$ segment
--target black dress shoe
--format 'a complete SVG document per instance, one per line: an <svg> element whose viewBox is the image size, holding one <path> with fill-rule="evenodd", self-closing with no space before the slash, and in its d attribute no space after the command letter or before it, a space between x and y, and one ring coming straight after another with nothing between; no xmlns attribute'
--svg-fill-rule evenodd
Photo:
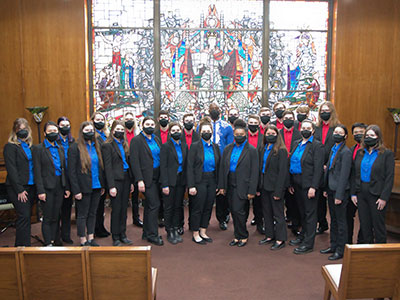
<svg viewBox="0 0 400 300"><path fill-rule="evenodd" d="M180 243L183 242L183 239L179 233L179 228L174 228L173 232L175 240L178 242L176 243Z"/></svg>
<svg viewBox="0 0 400 300"><path fill-rule="evenodd" d="M253 226L257 225L257 223L254 217L251 222L252 227Z"/></svg>
<svg viewBox="0 0 400 300"><path fill-rule="evenodd" d="M247 243L247 241L240 240L237 244L238 247L244 247Z"/></svg>
<svg viewBox="0 0 400 300"><path fill-rule="evenodd" d="M110 233L104 228L103 230L99 230L95 231L95 236L98 238L104 238L110 236Z"/></svg>
<svg viewBox="0 0 400 300"><path fill-rule="evenodd" d="M328 254L335 253L335 250L330 247L327 248L322 250L320 250L321 255L322 254Z"/></svg>
<svg viewBox="0 0 400 300"><path fill-rule="evenodd" d="M70 238L66 238L64 239L63 237L62 241L67 244L73 244L74 243L72 239Z"/></svg>
<svg viewBox="0 0 400 300"><path fill-rule="evenodd" d="M238 245L239 241L240 240L232 240L229 244L229 246L234 246Z"/></svg>
<svg viewBox="0 0 400 300"><path fill-rule="evenodd" d="M121 244L120 240L113 240L113 246L120 246Z"/></svg>
<svg viewBox="0 0 400 300"><path fill-rule="evenodd" d="M82 247L87 246L91 246L89 242L87 241L84 243L79 245Z"/></svg>
<svg viewBox="0 0 400 300"><path fill-rule="evenodd" d="M328 260L334 261L335 260L342 259L343 257L343 255L338 254L340 253L335 252L335 253L328 257Z"/></svg>
<svg viewBox="0 0 400 300"><path fill-rule="evenodd" d="M225 222L228 224L230 220L230 215L228 214L225 219Z"/></svg>
<svg viewBox="0 0 400 300"><path fill-rule="evenodd" d="M275 241L275 243L271 246L271 250L278 250L283 248L284 246L285 248L285 241L282 241L280 244Z"/></svg>
<svg viewBox="0 0 400 300"><path fill-rule="evenodd" d="M317 235L322 234L329 229L327 228L329 227L318 227L318 230L317 228L316 233Z"/></svg>
<svg viewBox="0 0 400 300"><path fill-rule="evenodd" d="M180 227L179 227L177 231L179 235L183 235L184 233L184 227L182 226Z"/></svg>
<svg viewBox="0 0 400 300"><path fill-rule="evenodd" d="M304 246L302 246L295 248L293 252L296 254L304 254L309 253L313 251L313 248L306 246L302 245Z"/></svg>
<svg viewBox="0 0 400 300"><path fill-rule="evenodd" d="M100 245L96 243L94 239L87 241L88 242L90 246L95 247L99 247Z"/></svg>
<svg viewBox="0 0 400 300"><path fill-rule="evenodd" d="M269 238L265 238L259 241L259 245L262 245L269 244L275 241L274 240L274 239Z"/></svg>
<svg viewBox="0 0 400 300"><path fill-rule="evenodd" d="M227 223L225 222L221 222L219 225L220 229L225 231L226 229L227 231Z"/></svg>
<svg viewBox="0 0 400 300"><path fill-rule="evenodd" d="M289 245L294 246L300 245L302 241L302 239L298 238L294 239L289 242Z"/></svg>
<svg viewBox="0 0 400 300"><path fill-rule="evenodd" d="M201 238L205 241L209 243L212 243L213 242L212 238L208 238L210 237L206 238L200 235Z"/></svg>
<svg viewBox="0 0 400 300"><path fill-rule="evenodd" d="M161 228L165 227L165 223L163 218L159 218L158 221L158 226Z"/></svg>
<svg viewBox="0 0 400 300"><path fill-rule="evenodd" d="M143 221L139 219L134 219L133 221L133 225L134 225L141 228L143 227Z"/></svg>
<svg viewBox="0 0 400 300"><path fill-rule="evenodd" d="M195 241L197 240L193 237L192 236L192 241L196 243L197 244L201 245L205 245L206 243L207 242L202 239L199 241Z"/></svg>
<svg viewBox="0 0 400 300"><path fill-rule="evenodd" d="M160 246L164 245L162 238L159 236L157 237L149 237L148 236L147 241L155 245Z"/></svg>
<svg viewBox="0 0 400 300"><path fill-rule="evenodd" d="M170 229L167 233L167 241L172 244L175 245L177 244L177 240L176 239L173 231L171 230Z"/></svg>
<svg viewBox="0 0 400 300"><path fill-rule="evenodd" d="M134 243L126 237L123 238L120 239L120 240L123 244L127 245L131 245Z"/></svg>
<svg viewBox="0 0 400 300"><path fill-rule="evenodd" d="M62 244L61 240L58 240L54 242L54 246L63 246L63 242Z"/></svg>

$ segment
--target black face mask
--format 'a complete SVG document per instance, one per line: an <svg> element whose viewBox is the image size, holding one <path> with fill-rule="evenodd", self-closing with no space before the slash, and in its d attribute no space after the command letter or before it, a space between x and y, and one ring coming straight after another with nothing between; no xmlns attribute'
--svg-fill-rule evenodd
<svg viewBox="0 0 400 300"><path fill-rule="evenodd" d="M265 126L270 120L270 116L264 115L266 116L261 116L261 121Z"/></svg>
<svg viewBox="0 0 400 300"><path fill-rule="evenodd" d="M125 124L126 128L131 129L132 129L134 125L134 121L133 120L129 120L125 122Z"/></svg>
<svg viewBox="0 0 400 300"><path fill-rule="evenodd" d="M283 115L284 112L285 111L280 109L276 111L275 114L278 119L281 119Z"/></svg>
<svg viewBox="0 0 400 300"><path fill-rule="evenodd" d="M246 136L234 136L235 141L237 144L241 144L246 140Z"/></svg>
<svg viewBox="0 0 400 300"><path fill-rule="evenodd" d="M188 122L184 123L184 125L185 129L189 131L190 130L194 127L194 126L193 122Z"/></svg>
<svg viewBox="0 0 400 300"><path fill-rule="evenodd" d="M154 133L154 127L144 127L143 130L147 135L150 135Z"/></svg>
<svg viewBox="0 0 400 300"><path fill-rule="evenodd" d="M228 121L232 124L239 118L235 116L230 116L228 119Z"/></svg>
<svg viewBox="0 0 400 300"><path fill-rule="evenodd" d="M210 115L212 119L213 120L215 121L219 119L219 116L220 114L218 110L211 110L210 113Z"/></svg>
<svg viewBox="0 0 400 300"><path fill-rule="evenodd" d="M364 134L356 134L355 136L354 134L354 139L357 143L361 143L361 142L363 135Z"/></svg>
<svg viewBox="0 0 400 300"><path fill-rule="evenodd" d="M56 141L58 137L58 133L54 132L50 132L52 133L45 134L47 135L45 136L48 141L52 142Z"/></svg>
<svg viewBox="0 0 400 300"><path fill-rule="evenodd" d="M104 128L105 124L104 122L94 122L94 127L99 130L102 130Z"/></svg>
<svg viewBox="0 0 400 300"><path fill-rule="evenodd" d="M253 133L257 132L259 128L259 125L248 125L249 130Z"/></svg>
<svg viewBox="0 0 400 300"><path fill-rule="evenodd" d="M179 140L181 137L181 133L179 132L174 132L176 133L172 133L171 136L175 141Z"/></svg>
<svg viewBox="0 0 400 300"><path fill-rule="evenodd" d="M328 121L330 119L331 115L331 113L329 112L322 112L320 115L321 119L325 121Z"/></svg>
<svg viewBox="0 0 400 300"><path fill-rule="evenodd" d="M277 138L277 135L266 135L265 138L266 143L269 144L274 144L277 140L278 136Z"/></svg>
<svg viewBox="0 0 400 300"><path fill-rule="evenodd" d="M303 121L307 118L307 115L305 114L297 114L297 120L301 123Z"/></svg>
<svg viewBox="0 0 400 300"><path fill-rule="evenodd" d="M68 135L70 131L70 127L68 126L64 126L66 127L60 127L59 129L61 134L65 136L66 135Z"/></svg>
<svg viewBox="0 0 400 300"><path fill-rule="evenodd" d="M169 122L168 119L160 119L159 122L160 126L165 127L167 126Z"/></svg>
<svg viewBox="0 0 400 300"><path fill-rule="evenodd" d="M94 136L94 132L92 131L88 132L83 132L83 136L86 141L88 141L92 140Z"/></svg>
<svg viewBox="0 0 400 300"><path fill-rule="evenodd" d="M373 147L377 144L378 140L378 138L366 137L365 136L364 142L367 147Z"/></svg>
<svg viewBox="0 0 400 300"><path fill-rule="evenodd" d="M301 133L302 136L307 139L308 138L312 135L312 132L308 130L302 130Z"/></svg>
<svg viewBox="0 0 400 300"><path fill-rule="evenodd" d="M120 131L115 131L114 133L114 137L118 139L123 139L124 137L124 132Z"/></svg>
<svg viewBox="0 0 400 300"><path fill-rule="evenodd" d="M293 127L294 123L294 120L288 119L287 119L283 121L284 126L289 129Z"/></svg>
<svg viewBox="0 0 400 300"><path fill-rule="evenodd" d="M344 136L343 136L339 134L333 134L333 139L335 142L336 143L340 143L344 141Z"/></svg>
<svg viewBox="0 0 400 300"><path fill-rule="evenodd" d="M16 134L19 139L24 139L28 137L28 130L24 129L20 130L16 133Z"/></svg>
<svg viewBox="0 0 400 300"><path fill-rule="evenodd" d="M209 141L211 139L212 135L212 133L202 133L201 136L205 141Z"/></svg>

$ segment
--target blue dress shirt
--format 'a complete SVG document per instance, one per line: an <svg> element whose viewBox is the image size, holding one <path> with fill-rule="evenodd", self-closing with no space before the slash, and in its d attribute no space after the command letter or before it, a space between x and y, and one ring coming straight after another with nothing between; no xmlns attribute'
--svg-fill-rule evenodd
<svg viewBox="0 0 400 300"><path fill-rule="evenodd" d="M271 146L266 147L263 158L263 164L262 173L264 174L266 170L265 171L266 166L266 163L269 155L274 145L269 145Z"/></svg>
<svg viewBox="0 0 400 300"><path fill-rule="evenodd" d="M342 144L342 143L338 144L335 144L331 149L332 152L331 157L329 164L329 169L331 169L332 165L332 164L337 153L339 149Z"/></svg>
<svg viewBox="0 0 400 300"><path fill-rule="evenodd" d="M101 184L99 178L99 161L94 142L91 142L91 144L86 144L88 152L90 156L91 160L91 169L92 185L92 189L96 189L101 188Z"/></svg>
<svg viewBox="0 0 400 300"><path fill-rule="evenodd" d="M34 180L33 167L33 163L31 150L28 144L25 142L21 140L18 140L20 143L28 159L29 165L29 176L28 185L34 185Z"/></svg>
<svg viewBox="0 0 400 300"><path fill-rule="evenodd" d="M151 135L151 139L148 139L146 135L142 132L143 137L144 136L147 143L151 151L153 160L153 169L156 168L158 168L160 165L160 148L155 140L155 138L154 134Z"/></svg>
<svg viewBox="0 0 400 300"><path fill-rule="evenodd" d="M215 160L214 151L212 143L209 144L202 139L204 153L203 172L211 172L215 171Z"/></svg>
<svg viewBox="0 0 400 300"><path fill-rule="evenodd" d="M97 132L101 137L104 142L107 138L104 132L101 131L96 129Z"/></svg>
<svg viewBox="0 0 400 300"><path fill-rule="evenodd" d="M307 143L311 143L313 140L314 136L311 136L307 142L303 144L303 142L300 142L299 144L292 155L290 159L290 173L293 174L301 174L302 172L301 163L301 159L304 153Z"/></svg>
<svg viewBox="0 0 400 300"><path fill-rule="evenodd" d="M219 120L215 122L212 122L213 130L212 141L219 146L221 154L222 155L224 148L229 144L233 143L234 139L233 132L233 130L230 124L222 120Z"/></svg>
<svg viewBox="0 0 400 300"><path fill-rule="evenodd" d="M66 167L68 164L68 155L69 143L68 136L65 141L61 136L60 134L60 139L62 147L63 145L65 159Z"/></svg>
<svg viewBox="0 0 400 300"><path fill-rule="evenodd" d="M46 147L50 151L55 169L55 175L57 176L61 176L62 174L61 166L61 162L58 150L59 149L59 145L56 143L54 143L54 147L46 138L44 141L45 148Z"/></svg>
<svg viewBox="0 0 400 300"><path fill-rule="evenodd" d="M183 168L182 169L183 158L181 146L180 141L176 142L175 140L171 138L172 143L173 142L178 158L179 165L178 170L177 172L180 173L182 172Z"/></svg>
<svg viewBox="0 0 400 300"><path fill-rule="evenodd" d="M235 142L231 155L230 160L230 172L234 172L236 171L237 163L245 145L248 142L246 141L241 144L242 145L237 146Z"/></svg>
<svg viewBox="0 0 400 300"><path fill-rule="evenodd" d="M114 138L114 139L118 146L120 151L123 162L123 167L124 171L127 171L129 168L129 166L126 160L125 151L122 143L118 141L118 140ZM123 141L122 139L121 141Z"/></svg>
<svg viewBox="0 0 400 300"><path fill-rule="evenodd" d="M365 149L364 148L365 153L361 163L361 181L366 183L370 182L371 172L372 167L378 155L378 150L374 149L371 153L371 154Z"/></svg>

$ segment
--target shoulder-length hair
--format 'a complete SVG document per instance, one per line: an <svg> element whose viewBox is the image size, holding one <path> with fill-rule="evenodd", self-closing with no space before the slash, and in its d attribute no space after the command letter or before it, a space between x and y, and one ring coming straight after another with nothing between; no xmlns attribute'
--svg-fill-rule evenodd
<svg viewBox="0 0 400 300"><path fill-rule="evenodd" d="M109 131L107 126L106 125L107 121L106 118L103 113L102 113L98 111L97 111L93 113L91 117L91 121L94 122L94 120L96 116L96 115L100 115L104 120L105 125L103 129L101 130L108 138L109 134ZM97 138L98 134L97 131L95 129L95 135Z"/></svg>
<svg viewBox="0 0 400 300"><path fill-rule="evenodd" d="M83 135L83 129L88 126L90 125L94 127L93 123L90 121L85 121L80 124L80 125L77 142L77 146L79 150L80 156L80 160L83 174L84 172L86 175L88 171L91 167L91 160L90 155L87 149L86 142ZM103 162L101 153L100 146L97 139L95 138L94 137L93 141L95 145L96 151L101 169L103 169Z"/></svg>
<svg viewBox="0 0 400 300"><path fill-rule="evenodd" d="M67 121L71 124L70 120L65 116L60 116L62 117L59 117L57 121L57 124L60 128L60 123L63 121ZM70 131L69 134L67 136L68 141L71 142L73 141L72 135Z"/></svg>
<svg viewBox="0 0 400 300"><path fill-rule="evenodd" d="M129 147L127 142L125 126L124 122L120 120L114 120L110 130L110 133L105 142L108 143L112 143L114 139L114 135L113 134L117 125L119 125L123 126L124 130L124 135L122 143L126 156L129 152Z"/></svg>
<svg viewBox="0 0 400 300"><path fill-rule="evenodd" d="M370 130L371 130L377 135L378 141L375 147L373 147L379 151L379 153L383 153L387 148L384 146L383 141L383 137L382 132L379 126L375 124L370 124L366 129L363 137L361 143L361 149L367 149L367 147L365 143L365 139L366 133Z"/></svg>
<svg viewBox="0 0 400 300"><path fill-rule="evenodd" d="M265 146L266 144L267 146L266 138L266 134L269 129L273 130L276 132L277 136L277 140L274 145L273 148L274 155L275 154L277 154L280 149L282 149L286 150L287 153L288 151L286 148L285 144L281 135L278 129L275 125L271 124L267 124L267 125L265 128L263 141Z"/></svg>
<svg viewBox="0 0 400 300"><path fill-rule="evenodd" d="M329 121L328 119L329 125L329 127L335 127L340 123L338 118L334 104L330 101L325 101L319 106L318 111L318 117L317 126L321 126L323 125L323 121L321 118L321 111L322 107L326 105L330 109L331 115Z"/></svg>
<svg viewBox="0 0 400 300"><path fill-rule="evenodd" d="M32 135L32 131L27 120L24 118L18 118L14 121L12 129L9 135L8 142L12 144L20 144L20 143L16 134L19 130L21 125L25 125L27 132L28 130L28 135L25 141L29 146L30 147L32 146L33 142Z"/></svg>

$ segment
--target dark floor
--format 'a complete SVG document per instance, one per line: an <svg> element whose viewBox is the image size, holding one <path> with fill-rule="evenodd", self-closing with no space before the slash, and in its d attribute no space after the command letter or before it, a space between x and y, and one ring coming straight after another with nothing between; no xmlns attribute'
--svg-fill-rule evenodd
<svg viewBox="0 0 400 300"><path fill-rule="evenodd" d="M299 256L292 253L293 247L288 245L284 248L276 252L270 251L268 246L259 246L258 241L264 237L255 231L255 227L248 225L250 235L248 245L242 248L227 246L233 236L233 226L231 221L227 231L221 231L213 214L208 233L214 240L213 244L199 245L192 243L190 232L185 231L183 244L171 245L166 241L164 228L159 230L164 239L165 245L161 247L152 246L152 265L158 268L158 278L157 295L159 300L176 299L211 299L215 300L220 299L294 299L298 300L323 299L324 284L321 272L321 266L330 263L327 259L328 255L320 255L319 250L329 246L329 233L317 236L314 252ZM145 241L141 240L141 229L132 225L130 214L128 220L128 237L137 245L148 245ZM0 235L0 246L13 246L15 229L11 228L4 233ZM32 234L41 236L41 224L32 224ZM100 245L108 246L112 244L111 238L96 239ZM79 245L75 224L72 228L74 245ZM387 242L400 242L400 238L390 235ZM109 210L107 208L106 227L109 228ZM32 246L40 246L39 242L34 241ZM294 238L290 232L289 239Z"/></svg>

